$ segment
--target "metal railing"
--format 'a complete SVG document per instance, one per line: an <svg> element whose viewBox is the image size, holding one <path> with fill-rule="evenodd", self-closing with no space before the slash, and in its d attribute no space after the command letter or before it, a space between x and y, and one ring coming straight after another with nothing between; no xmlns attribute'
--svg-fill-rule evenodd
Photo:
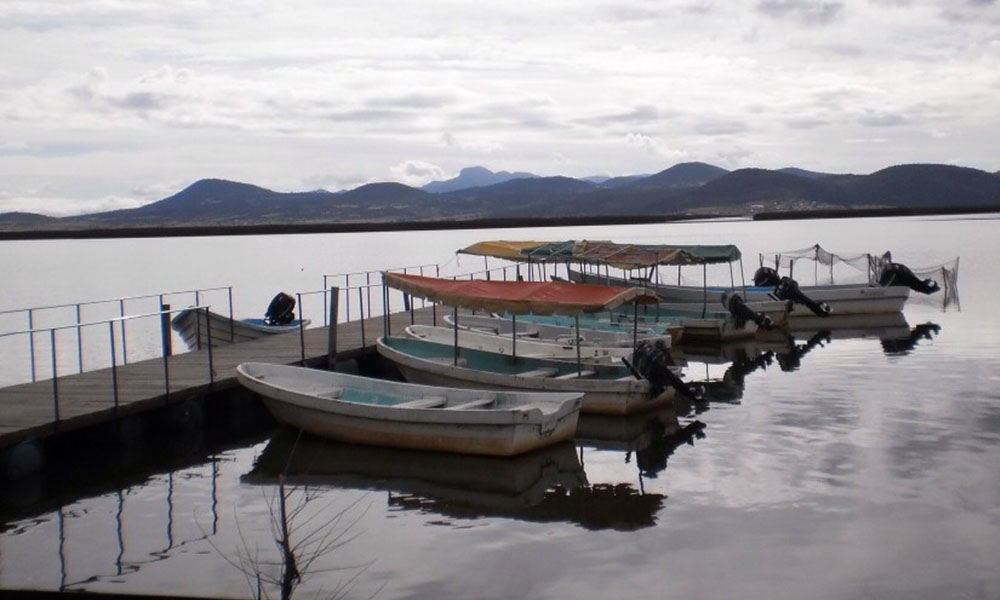
<svg viewBox="0 0 1000 600"><path fill-rule="evenodd" d="M169 358L172 354L170 335L170 315L180 310L203 311L207 323L210 306L205 305L175 310L167 309L144 314L131 315L90 322L52 327L31 329L0 334L0 339L24 335L33 340L36 336L47 334L50 346L51 378L54 418L57 423L60 419L59 390L59 358L57 332L75 329L78 333L85 328L107 325L109 346L111 394L115 411L119 408L118 366L119 351L116 343L115 324L119 323L119 330L123 328L126 322L146 318L159 317L160 325L165 397L170 397L170 381ZM214 383L214 369L210 327L206 327L208 352L207 356L209 383ZM121 346L121 355L122 365L127 364L127 348ZM82 373L82 369L74 373L63 374L63 376ZM34 355L31 362L34 366ZM82 365L82 358L78 363Z"/></svg>
<svg viewBox="0 0 1000 600"><path fill-rule="evenodd" d="M233 320L233 303L232 286L204 288L121 297L72 303L58 304L4 310L0 311L0 316L24 314L27 320L27 330L36 330L36 319L42 313L57 311L63 309L73 308L75 317L69 324L37 328L43 330L53 327L60 329L75 327L77 331L77 355L79 373L84 371L84 358L82 329L85 325L83 318L83 308L104 305L118 305L118 317L122 322L119 333L119 342L123 349L124 364L128 364L127 337L125 319L130 316L140 316L126 314L127 303L136 301L158 299L158 306L162 307L166 300L182 295L193 294L195 307L201 306L202 294L226 290L227 294L229 319ZM35 336L29 336L29 346L31 381L37 381L35 354Z"/></svg>

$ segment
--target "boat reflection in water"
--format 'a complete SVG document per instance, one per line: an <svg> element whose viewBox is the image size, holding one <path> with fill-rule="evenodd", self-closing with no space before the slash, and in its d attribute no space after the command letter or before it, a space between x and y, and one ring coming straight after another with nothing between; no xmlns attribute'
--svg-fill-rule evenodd
<svg viewBox="0 0 1000 600"><path fill-rule="evenodd" d="M679 345L671 349L672 356L690 367L688 372L696 382L698 369L691 367L691 363L704 363L706 373L700 383L706 387L704 403L692 405L696 412L701 412L708 402L722 402L738 404L742 400L746 377L755 372L776 365L781 371L790 372L799 369L806 355L840 340L878 340L885 354L891 356L901 356L911 353L922 340L931 340L942 328L934 323L921 324L911 328L902 312L870 315L835 315L821 319L817 317L799 317L791 320L787 330L778 331L750 340L711 345ZM712 366L724 366L725 370L721 376L712 374Z"/></svg>
<svg viewBox="0 0 1000 600"><path fill-rule="evenodd" d="M251 471L240 479L247 483L276 485L282 472L288 485L386 491L388 506L402 510L417 510L457 518L500 517L539 522L560 521L575 523L587 529L607 529L632 530L653 525L655 513L662 507L663 495L644 495L628 484L589 484L573 443L567 442L514 457L473 456L346 444L286 431L275 433Z"/></svg>
<svg viewBox="0 0 1000 600"><path fill-rule="evenodd" d="M696 420L682 425L673 406L633 416L623 417L596 415L581 415L577 430L577 442L581 447L624 452L625 462L630 463L634 455L639 477L639 490L643 492L643 479L655 478L666 469L668 458L682 445L693 445L696 439L703 439L705 424Z"/></svg>

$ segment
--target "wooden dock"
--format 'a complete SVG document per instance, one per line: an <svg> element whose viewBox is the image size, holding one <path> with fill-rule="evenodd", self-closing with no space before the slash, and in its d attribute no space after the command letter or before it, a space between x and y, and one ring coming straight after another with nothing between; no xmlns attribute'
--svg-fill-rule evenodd
<svg viewBox="0 0 1000 600"><path fill-rule="evenodd" d="M169 356L166 361L161 357L98 370L30 383L0 388L0 450L27 440L37 440L58 433L84 428L200 397L208 398L212 393L236 387L235 367L242 362L253 361L286 364L301 364L304 346L305 363L310 366L328 366L331 328L324 326L305 329L301 335L295 332L229 345L213 347L211 354L211 368L208 349ZM379 316L361 321L336 324L336 360L346 360L374 352L374 341L385 332L383 317ZM434 308L427 307L389 316L391 333L400 334L409 323L431 324L435 319ZM450 309L437 307L436 321L443 325L443 312Z"/></svg>

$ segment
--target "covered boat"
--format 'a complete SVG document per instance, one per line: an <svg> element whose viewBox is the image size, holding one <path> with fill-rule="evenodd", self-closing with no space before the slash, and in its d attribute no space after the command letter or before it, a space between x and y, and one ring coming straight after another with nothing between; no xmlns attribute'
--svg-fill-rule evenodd
<svg viewBox="0 0 1000 600"><path fill-rule="evenodd" d="M510 456L571 439L574 435L581 406L581 393L554 393L486 391L418 385L299 367L260 363L242 363L237 368L237 378L242 385L262 396L266 407L277 420L312 434L345 442L458 453Z"/></svg>
<svg viewBox="0 0 1000 600"><path fill-rule="evenodd" d="M685 393L694 394L662 361L656 362L652 372L635 371L625 364L583 364L581 347L576 345L577 362L525 356L514 352L515 345L509 355L465 348L456 343L447 344L409 338L383 337L377 343L378 352L396 365L407 380L435 384L490 388L585 392L582 411L615 414L627 414L670 402L677 387ZM579 315L612 310L628 302L634 302L633 311L637 312L639 302L656 302L655 295L641 288L619 288L573 284L564 282L518 282L442 279L394 273L383 273L384 283L418 297L454 306L456 315L459 308L502 312L571 315L577 321L573 331L579 331ZM455 327L453 335L457 337L460 331ZM633 340L639 335L634 327Z"/></svg>

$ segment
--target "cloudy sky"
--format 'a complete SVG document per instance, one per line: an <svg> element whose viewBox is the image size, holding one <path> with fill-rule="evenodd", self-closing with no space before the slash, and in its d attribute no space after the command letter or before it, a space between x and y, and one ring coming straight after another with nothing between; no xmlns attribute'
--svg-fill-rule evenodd
<svg viewBox="0 0 1000 600"><path fill-rule="evenodd" d="M226 178L282 191L339 190L375 181L397 181L413 185L453 177L465 165L566 176L649 174L683 161L703 161L726 168L795 166L817 171L867 173L898 163L948 163L994 171L1000 169L1000 4L995 0L689 0L628 1L565 0L482 2L431 0L412 2L321 0L0 0L0 211L22 210L60 215L136 206L166 197L201 178Z"/></svg>

